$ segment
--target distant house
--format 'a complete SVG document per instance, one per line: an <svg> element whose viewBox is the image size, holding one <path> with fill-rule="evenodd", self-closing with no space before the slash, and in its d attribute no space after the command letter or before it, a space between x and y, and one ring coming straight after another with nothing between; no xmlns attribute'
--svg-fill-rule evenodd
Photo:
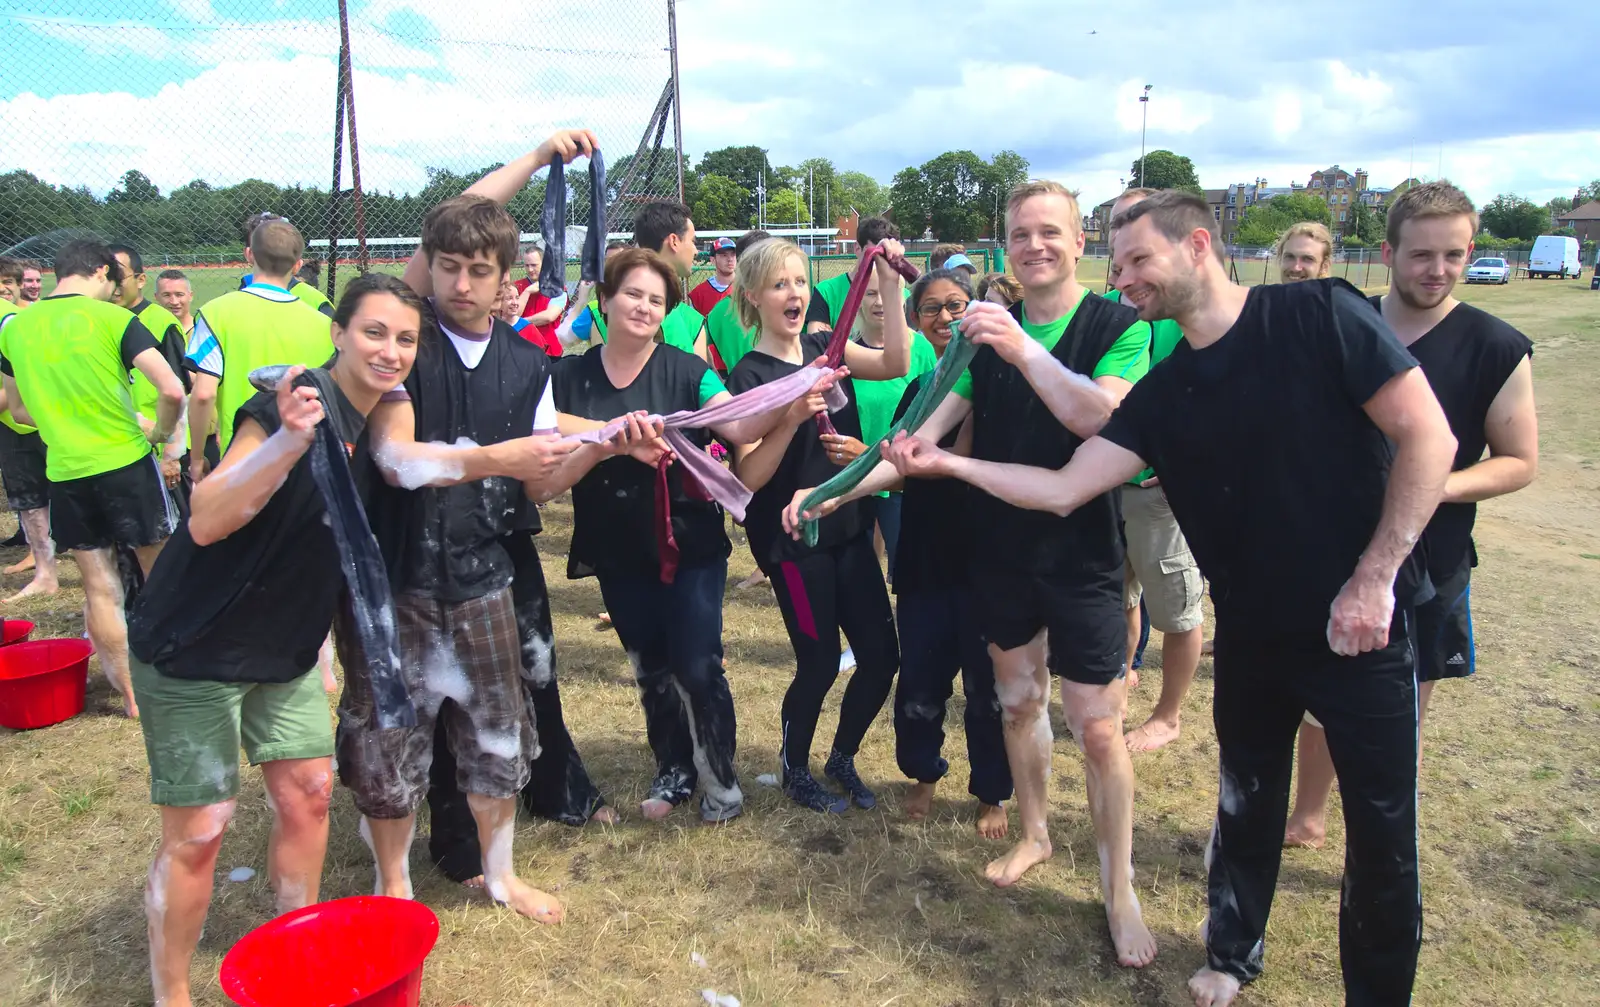
<svg viewBox="0 0 1600 1007"><path fill-rule="evenodd" d="M1581 242L1600 241L1600 200L1592 200L1556 217L1559 227L1571 227Z"/></svg>

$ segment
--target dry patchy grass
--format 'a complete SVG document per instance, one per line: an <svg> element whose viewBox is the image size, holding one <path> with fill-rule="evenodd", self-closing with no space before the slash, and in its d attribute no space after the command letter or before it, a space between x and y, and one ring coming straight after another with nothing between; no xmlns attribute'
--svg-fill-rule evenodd
<svg viewBox="0 0 1600 1007"><path fill-rule="evenodd" d="M729 671L741 722L740 771L750 797L746 816L725 828L700 828L687 808L654 826L635 813L652 769L626 659L611 633L596 627L600 599L593 581L565 582L561 558L570 528L565 503L548 507L545 537L567 715L593 774L628 817L621 827L577 829L525 820L517 833L520 870L567 900L569 923L548 929L496 910L430 871L420 838L414 856L420 896L441 915L442 938L427 967L427 1005L698 1004L702 987L736 995L746 1004L984 1005L989 1004L1176 1005L1202 953L1195 932L1205 910L1201 850L1214 806L1215 746L1208 722L1210 667L1203 664L1178 744L1137 760L1136 882L1162 953L1143 973L1118 968L1105 936L1079 753L1058 742L1052 785L1056 858L1009 892L987 886L980 868L1001 847L976 838L964 788L960 708L951 709L949 747L956 769L925 824L902 819L888 714L872 730L859 765L886 798L879 811L827 818L795 810L756 775L775 771L778 704L792 667L781 621L769 592L730 590L725 618ZM1574 285L1522 283L1465 294L1535 336L1545 455L1539 482L1526 493L1484 507L1477 603L1480 676L1441 687L1428 731L1422 802L1426 932L1416 997L1417 1004L1576 1005L1600 1002L1600 709L1594 674L1600 655L1600 410L1593 393L1600 366L1600 296ZM0 735L0 1004L148 1005L141 885L157 836L138 727L117 717L106 686L95 678L88 714L47 731ZM1336 910L1342 832L1336 822L1326 851L1287 851L1269 937L1268 972L1242 1002L1283 1006L1339 1003ZM223 847L214 906L194 969L202 1003L223 1003L215 978L221 954L272 911L262 868L269 822L259 775L247 771L238 814ZM371 869L347 794L337 791L324 895L369 892ZM47 636L81 633L76 571L67 563L62 595L23 606ZM1157 671L1131 700L1135 723L1154 702ZM226 872L242 864L259 869L253 881L231 885ZM751 567L741 545L733 560L735 580ZM823 744L837 707L824 714Z"/></svg>

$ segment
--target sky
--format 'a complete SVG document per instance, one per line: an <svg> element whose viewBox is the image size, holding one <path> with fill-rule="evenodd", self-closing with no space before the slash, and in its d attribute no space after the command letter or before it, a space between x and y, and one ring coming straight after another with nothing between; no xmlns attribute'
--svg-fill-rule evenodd
<svg viewBox="0 0 1600 1007"><path fill-rule="evenodd" d="M1350 0L1334 6L1257 2L1087 4L1060 0L884 0L808 0L803 6L754 0L679 0L677 9L684 145L691 157L727 145L759 144L781 165L820 155L883 181L946 150L1019 151L1037 176L1062 180L1094 204L1117 193L1144 143L1191 157L1206 188L1257 179L1284 186L1332 165L1369 170L1374 186L1389 187L1408 177L1449 177L1481 203L1512 190L1541 203L1600 176L1600 5L1583 1L1547 11L1476 0L1441 5ZM338 28L335 0L0 0L0 173L22 167L49 181L107 191L128 168L142 170L165 192L198 178L225 185L253 176L280 183L329 185ZM364 188L401 192L421 188L430 166L466 170L509 159L561 126L591 126L613 157L634 149L668 75L666 0L349 0ZM1152 84L1147 110L1137 99Z"/></svg>

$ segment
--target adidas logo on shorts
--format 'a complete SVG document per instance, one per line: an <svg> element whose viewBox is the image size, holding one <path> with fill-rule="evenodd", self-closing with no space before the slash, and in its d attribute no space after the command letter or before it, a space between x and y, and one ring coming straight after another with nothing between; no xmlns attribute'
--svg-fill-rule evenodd
<svg viewBox="0 0 1600 1007"><path fill-rule="evenodd" d="M1465 664L1465 660L1464 655L1458 652L1448 659L1445 663L1449 666L1459 666Z"/></svg>

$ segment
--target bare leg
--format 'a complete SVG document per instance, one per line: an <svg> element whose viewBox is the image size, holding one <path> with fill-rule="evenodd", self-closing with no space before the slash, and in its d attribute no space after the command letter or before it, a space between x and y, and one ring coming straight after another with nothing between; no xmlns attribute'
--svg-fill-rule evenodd
<svg viewBox="0 0 1600 1007"><path fill-rule="evenodd" d="M212 892L215 864L224 831L237 803L232 800L204 807L161 807L162 839L147 879L145 897L154 1007L190 1007L190 964L203 927Z"/></svg>
<svg viewBox="0 0 1600 1007"><path fill-rule="evenodd" d="M262 765L264 780L275 814L268 850L268 875L277 897L278 913L285 913L317 902L328 837L328 812L332 786L332 766L329 758L273 760Z"/></svg>
<svg viewBox="0 0 1600 1007"><path fill-rule="evenodd" d="M318 664L324 689L326 694L333 695L339 691L339 686L333 670L334 658L334 646L331 632L319 649L318 658Z"/></svg>
<svg viewBox="0 0 1600 1007"><path fill-rule="evenodd" d="M544 923L559 923L565 915L560 902L552 896L521 881L514 872L512 852L515 827L516 801L514 797L496 798L468 793L468 801L477 824L483 859L485 885L490 895L496 902L507 905L523 916Z"/></svg>
<svg viewBox="0 0 1600 1007"><path fill-rule="evenodd" d="M81 572L85 597L85 613L87 630L100 660L102 670L113 687L123 698L125 713L130 717L138 717L138 711L131 685L122 581L111 548L72 552Z"/></svg>
<svg viewBox="0 0 1600 1007"><path fill-rule="evenodd" d="M1298 756L1298 776L1294 806L1285 828L1284 846L1320 849L1325 842L1328 804L1336 775L1323 728L1304 720L1299 727Z"/></svg>
<svg viewBox="0 0 1600 1007"><path fill-rule="evenodd" d="M373 819L363 815L360 825L360 834L373 853L375 862L375 894L411 900L414 896L409 871L409 853L415 833L415 815L400 819Z"/></svg>
<svg viewBox="0 0 1600 1007"><path fill-rule="evenodd" d="M1142 619L1139 605L1136 600L1134 606L1130 609L1125 606L1124 610L1127 627L1127 640L1124 665L1127 689L1131 690L1138 687L1140 678L1137 670L1132 667L1133 657L1137 651L1138 643L1142 628ZM1131 572L1127 575L1131 577Z"/></svg>
<svg viewBox="0 0 1600 1007"><path fill-rule="evenodd" d="M20 512L18 517L30 547L30 555L26 564L22 563L6 569L6 573L22 572L30 567L36 571L32 581L20 591L4 600L10 602L32 596L46 596L56 594L59 588L54 546L50 533L48 509L38 508Z"/></svg>
<svg viewBox="0 0 1600 1007"><path fill-rule="evenodd" d="M1121 679L1103 687L1061 681L1062 707L1085 758L1085 776L1089 807L1096 834L1103 892L1110 931L1120 965L1140 968L1150 963L1156 955L1155 943L1143 921L1140 906L1132 885L1132 816L1135 781L1130 755L1122 737L1125 684Z"/></svg>
<svg viewBox="0 0 1600 1007"><path fill-rule="evenodd" d="M1181 707L1195 675L1201 655L1203 628L1198 626L1188 631L1163 634L1162 688L1158 703L1147 722L1127 735L1126 744L1130 751L1139 752L1156 750L1177 739L1180 733Z"/></svg>
<svg viewBox="0 0 1600 1007"><path fill-rule="evenodd" d="M911 787L902 803L903 807L908 818L914 821L924 820L931 811L931 806L936 790L937 783L928 783L916 782Z"/></svg>
<svg viewBox="0 0 1600 1007"><path fill-rule="evenodd" d="M976 823L976 829L980 836L987 839L1004 839L1008 833L1008 819L1006 809L999 805L992 805L979 802L979 812Z"/></svg>
<svg viewBox="0 0 1600 1007"><path fill-rule="evenodd" d="M165 541L148 546L139 547L134 550L143 575L148 577L156 560L165 545Z"/></svg>
<svg viewBox="0 0 1600 1007"><path fill-rule="evenodd" d="M1188 982L1188 990L1194 998L1196 1007L1230 1007L1240 990L1240 981L1231 975L1214 971L1208 967L1198 971Z"/></svg>
<svg viewBox="0 0 1600 1007"><path fill-rule="evenodd" d="M1421 731L1428 707L1436 682L1432 681L1418 682L1418 710L1419 714L1418 729L1419 734L1418 757L1418 770L1420 779L1422 760Z"/></svg>
<svg viewBox="0 0 1600 1007"><path fill-rule="evenodd" d="M1002 706L1004 738L1022 827L1022 838L1010 852L987 865L985 875L999 887L1013 885L1029 868L1049 858L1053 852L1046 825L1047 787L1053 738L1048 716L1049 676L1045 661L1045 634L1043 630L1030 643L1006 652L990 645L996 678L996 692Z"/></svg>

